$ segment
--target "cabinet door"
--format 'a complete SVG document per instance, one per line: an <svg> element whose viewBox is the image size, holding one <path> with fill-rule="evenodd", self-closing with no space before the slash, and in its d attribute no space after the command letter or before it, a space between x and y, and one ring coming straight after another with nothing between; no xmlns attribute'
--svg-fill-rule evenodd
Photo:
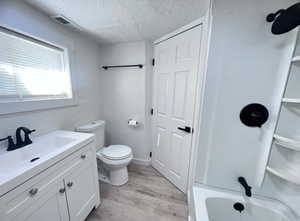
<svg viewBox="0 0 300 221"><path fill-rule="evenodd" d="M99 194L99 189L98 180L96 175L96 161L95 156L92 152L88 152L82 155L82 160L85 161L81 163L79 167L74 167L70 172L65 178L65 182L67 198L69 208L70 220L73 221L82 221L86 218L93 208L97 206Z"/></svg>
<svg viewBox="0 0 300 221"><path fill-rule="evenodd" d="M18 214L11 213L6 217L8 221L69 221L68 211L66 199L65 189L63 181L51 185L51 186L46 193L40 196L24 210Z"/></svg>

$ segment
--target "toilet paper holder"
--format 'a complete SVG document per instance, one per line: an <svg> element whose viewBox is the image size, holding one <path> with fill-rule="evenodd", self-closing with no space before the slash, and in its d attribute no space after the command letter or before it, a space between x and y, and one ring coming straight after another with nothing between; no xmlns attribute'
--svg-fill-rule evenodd
<svg viewBox="0 0 300 221"><path fill-rule="evenodd" d="M133 127L138 127L139 126L139 122L138 121L133 119L129 119L128 122L128 126Z"/></svg>

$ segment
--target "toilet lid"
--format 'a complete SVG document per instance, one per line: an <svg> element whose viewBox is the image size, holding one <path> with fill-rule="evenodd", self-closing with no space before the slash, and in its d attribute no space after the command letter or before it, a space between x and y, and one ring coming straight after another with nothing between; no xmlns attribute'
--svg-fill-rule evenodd
<svg viewBox="0 0 300 221"><path fill-rule="evenodd" d="M102 154L105 158L114 160L115 159L123 159L129 157L131 155L132 151L130 147L123 145L112 145L108 147L102 149Z"/></svg>

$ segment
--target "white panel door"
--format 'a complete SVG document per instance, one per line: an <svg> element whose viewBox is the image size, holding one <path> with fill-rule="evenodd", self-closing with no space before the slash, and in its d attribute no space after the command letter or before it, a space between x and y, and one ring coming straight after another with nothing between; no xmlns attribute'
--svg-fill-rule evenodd
<svg viewBox="0 0 300 221"><path fill-rule="evenodd" d="M152 165L159 171L182 191L186 192L189 168L190 155L192 138L192 129L194 114L197 76L199 64L200 47L202 30L202 26L200 25L160 43L155 46L155 62L156 60L154 76L154 140L155 138Z"/></svg>

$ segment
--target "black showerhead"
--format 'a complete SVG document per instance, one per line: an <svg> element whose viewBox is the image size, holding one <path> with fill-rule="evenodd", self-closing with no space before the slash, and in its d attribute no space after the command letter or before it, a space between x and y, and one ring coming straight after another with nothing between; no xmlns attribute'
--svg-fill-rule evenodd
<svg viewBox="0 0 300 221"><path fill-rule="evenodd" d="M277 16L284 11L286 10L283 9L278 10L276 13L270 13L266 18L267 21L269 22L273 22L275 20L276 16Z"/></svg>
<svg viewBox="0 0 300 221"><path fill-rule="evenodd" d="M266 20L269 22L273 22L271 31L273 32L271 33L278 35L278 34L282 34L290 31L300 25L300 3L297 3L293 5L286 9L281 9L275 13L271 13L267 16Z"/></svg>

